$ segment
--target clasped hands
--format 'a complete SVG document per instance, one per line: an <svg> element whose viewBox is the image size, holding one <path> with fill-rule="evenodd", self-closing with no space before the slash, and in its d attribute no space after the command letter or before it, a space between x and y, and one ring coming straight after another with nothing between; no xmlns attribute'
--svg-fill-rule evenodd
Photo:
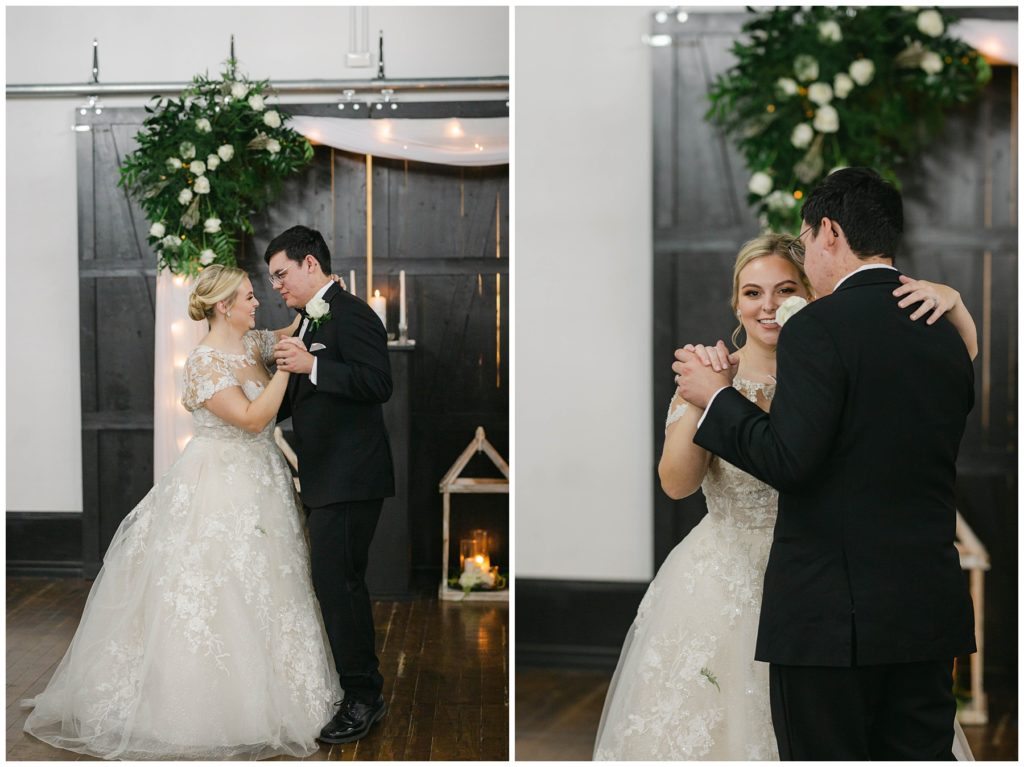
<svg viewBox="0 0 1024 767"><path fill-rule="evenodd" d="M675 351L676 362L671 366L676 375L677 393L688 402L702 409L706 408L713 394L723 387L731 385L736 373L739 361L738 353L730 354L723 341L719 340L715 346L694 345L689 344Z"/></svg>
<svg viewBox="0 0 1024 767"><path fill-rule="evenodd" d="M296 337L289 337L281 340L274 346L274 358L277 369L294 374L309 374L312 370L315 358L306 348L302 341Z"/></svg>

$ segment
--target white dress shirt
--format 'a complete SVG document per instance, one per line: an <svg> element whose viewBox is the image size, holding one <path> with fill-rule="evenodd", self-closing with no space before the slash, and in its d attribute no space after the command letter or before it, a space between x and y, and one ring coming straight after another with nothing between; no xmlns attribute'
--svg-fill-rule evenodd
<svg viewBox="0 0 1024 767"><path fill-rule="evenodd" d="M899 271L893 266L888 264L874 263L870 263L862 266L850 272L842 277L836 284L833 289L833 293L839 288L841 284L856 273L872 269L884 268ZM713 402L720 392L729 387L724 386L716 390L709 400L704 412L698 422L697 429L699 429Z"/></svg>
<svg viewBox="0 0 1024 767"><path fill-rule="evenodd" d="M317 363L317 359L314 354L314 360L312 368L309 374L310 381L316 386ZM309 317L304 317L300 328L298 338L301 340L305 334L308 325L310 321ZM328 289L334 282L328 281L312 298L322 298Z"/></svg>

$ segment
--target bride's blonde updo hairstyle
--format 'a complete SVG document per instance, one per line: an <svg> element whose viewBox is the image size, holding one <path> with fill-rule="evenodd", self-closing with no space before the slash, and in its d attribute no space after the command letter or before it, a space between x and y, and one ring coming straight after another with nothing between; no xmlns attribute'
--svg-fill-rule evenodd
<svg viewBox="0 0 1024 767"><path fill-rule="evenodd" d="M205 268L198 277L189 298L189 315L191 319L198 321L211 319L214 313L216 304L224 300L229 308L233 303L239 287L247 276L246 272L239 268L215 264Z"/></svg>
<svg viewBox="0 0 1024 767"><path fill-rule="evenodd" d="M733 283L731 305L734 317L738 309L739 281L742 270L754 260L768 256L777 256L791 263L799 275L800 280L809 297L813 297L814 293L809 281L798 259L802 260L804 252L803 244L798 238L791 235L778 233L767 233L751 239L742 246L736 258L733 273ZM744 328L741 321L731 335L733 346L738 347L739 337Z"/></svg>

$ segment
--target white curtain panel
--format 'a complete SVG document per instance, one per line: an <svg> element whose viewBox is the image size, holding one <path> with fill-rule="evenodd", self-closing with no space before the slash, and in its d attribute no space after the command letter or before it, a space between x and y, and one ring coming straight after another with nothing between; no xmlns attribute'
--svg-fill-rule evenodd
<svg viewBox="0 0 1024 767"><path fill-rule="evenodd" d="M208 332L207 321L194 321L188 317L188 302L193 282L189 278L174 275L168 270L164 270L157 276L157 289L154 337L154 482L164 474L193 435L191 414L181 405L184 364L190 352Z"/></svg>
<svg viewBox="0 0 1024 767"><path fill-rule="evenodd" d="M385 119L359 119L294 116L289 121L289 126L313 142L352 152L390 158L459 166L482 166L508 164L509 160L509 118Z"/></svg>
<svg viewBox="0 0 1024 767"><path fill-rule="evenodd" d="M1018 65L1018 28L1017 21L964 18L950 25L949 34L960 38L986 56L993 60L1005 62L1014 65Z"/></svg>

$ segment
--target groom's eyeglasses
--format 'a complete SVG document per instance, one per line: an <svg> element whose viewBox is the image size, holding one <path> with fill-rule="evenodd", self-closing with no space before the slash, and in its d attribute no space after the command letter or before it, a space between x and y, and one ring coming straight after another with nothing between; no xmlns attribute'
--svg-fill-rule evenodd
<svg viewBox="0 0 1024 767"><path fill-rule="evenodd" d="M269 281L274 288L279 287L282 283L285 275L291 267L287 267L269 275Z"/></svg>
<svg viewBox="0 0 1024 767"><path fill-rule="evenodd" d="M790 246L789 251L792 258L798 265L803 266L805 258L805 247L802 240L803 235L810 231L813 227L809 226L802 231L796 240Z"/></svg>

